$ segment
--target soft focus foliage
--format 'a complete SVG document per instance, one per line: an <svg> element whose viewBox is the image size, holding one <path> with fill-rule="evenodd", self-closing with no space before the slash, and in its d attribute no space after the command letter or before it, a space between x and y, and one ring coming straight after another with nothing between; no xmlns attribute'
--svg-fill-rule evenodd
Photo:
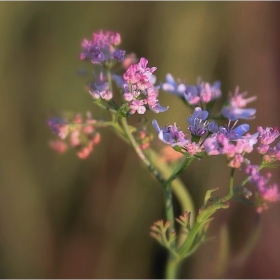
<svg viewBox="0 0 280 280"><path fill-rule="evenodd" d="M256 118L250 122L251 130L263 133L266 146L274 130L264 131L262 127L279 125L279 53L278 24L279 4L271 2L100 2L0 2L1 39L1 89L0 100L2 105L0 123L1 135L0 156L0 277L9 278L159 278L166 254L149 236L150 225L163 216L163 204L161 188L139 164L138 159L126 145L119 140L109 131L102 131L102 139L89 159L78 161L75 154L82 150L70 151L62 157L50 150L48 140L51 136L45 120L61 111L85 112L97 109L91 103L92 98L84 87L87 82L90 69L84 62L79 60L80 42L95 30L115 30L121 33L127 53L135 52L140 57L148 57L150 66L157 65L157 78L164 82L166 73L172 73L173 77L180 77L181 81L174 81L169 75L169 83L179 96L181 84L195 84L199 75L207 81L222 80L222 92L232 92L237 83L241 89L258 98L254 103L257 113ZM182 278L279 278L280 235L280 206L276 204L260 215L248 206L232 203L230 208L217 215L211 226L211 234L223 237L219 243L218 238L204 244L194 256L185 263ZM217 195L222 196L228 175L221 159L215 158L215 169L207 162L196 163L182 176L195 200L197 209L203 204L202 197L206 190L218 188ZM156 117L160 124L168 123L171 119L178 120L178 127L185 132L187 125L185 108L178 98L166 112ZM245 98L236 98L236 107L229 107L225 114L229 115L238 108L240 115L251 117L254 111L243 111L243 104L253 100ZM112 55L117 61L124 54L119 50L98 52L94 45L95 62L102 60L104 55ZM206 97L212 92L217 92L218 84L200 84ZM124 68L128 69L136 61L132 53L129 61L124 61ZM250 241L260 234L253 251L249 250ZM160 103L165 105L171 96L161 94ZM67 148L58 143L49 143L62 152ZM267 198L274 199L274 186L266 194ZM278 147L274 147L268 154L276 158ZM279 173L273 171L275 181L280 181ZM104 88L96 88L102 98L101 92L109 93ZM227 255L219 254L217 248L222 248ZM190 91L190 99L199 96ZM152 112L148 112L147 118L153 119ZM117 36L113 41L116 46L119 42ZM78 139L74 133L72 145ZM96 135L82 146L87 146ZM224 222L225 228L218 230ZM135 124L139 117L135 114ZM259 146L261 152L265 146Z"/></svg>

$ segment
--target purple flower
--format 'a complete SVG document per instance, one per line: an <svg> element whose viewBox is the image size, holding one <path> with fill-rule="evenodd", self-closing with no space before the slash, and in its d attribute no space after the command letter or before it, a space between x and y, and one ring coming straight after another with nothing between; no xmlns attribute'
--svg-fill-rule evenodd
<svg viewBox="0 0 280 280"><path fill-rule="evenodd" d="M205 152L209 155L218 155L222 153L221 150L221 146L220 148L219 142L218 142L216 137L209 137L207 138L206 138L203 144Z"/></svg>
<svg viewBox="0 0 280 280"><path fill-rule="evenodd" d="M113 96L113 94L111 90L110 91L109 83L106 81L104 76L102 72L101 72L99 76L98 81L95 83L90 83L89 88L89 92L94 99L97 99L101 97L103 99L107 101L111 100Z"/></svg>
<svg viewBox="0 0 280 280"><path fill-rule="evenodd" d="M259 137L262 144L269 144L273 142L280 134L277 128L274 128L268 127L264 129L260 126L258 126L257 129L259 133Z"/></svg>
<svg viewBox="0 0 280 280"><path fill-rule="evenodd" d="M241 139L244 133L248 132L248 131L250 127L248 124L243 124L236 127L235 128L236 122L234 123L232 127L230 127L230 120L229 123L226 127L220 126L219 129L218 133L220 134L224 134L229 140L234 140ZM256 136L257 138L257 135Z"/></svg>
<svg viewBox="0 0 280 280"><path fill-rule="evenodd" d="M66 120L61 118L54 117L50 119L49 119L47 123L48 123L49 127L52 129L53 133L57 134L61 139L65 139L69 133L69 128L68 124Z"/></svg>
<svg viewBox="0 0 280 280"><path fill-rule="evenodd" d="M180 97L183 97L186 89L186 85L183 83L181 83L177 84L174 79L172 75L169 72L166 76L166 82L161 84L161 89L166 92L171 93Z"/></svg>
<svg viewBox="0 0 280 280"><path fill-rule="evenodd" d="M95 64L99 64L105 61L111 60L115 60L120 62L124 59L125 51L114 48L121 42L121 39L119 33L108 31L104 33L101 31L98 33L93 33L93 40L91 41L84 39L82 43L82 51L80 55L80 59L86 59L91 60L91 62Z"/></svg>
<svg viewBox="0 0 280 280"><path fill-rule="evenodd" d="M247 104L255 100L256 100L256 96L254 96L250 98L245 99L244 96L246 96L248 92L240 93L239 95L239 88L237 87L233 96L230 97L228 105L223 107L222 111L222 115L226 118L233 121L240 119L253 119L256 112L256 109L252 108L244 109L243 108L247 106Z"/></svg>
<svg viewBox="0 0 280 280"><path fill-rule="evenodd" d="M200 98L203 103L207 103L216 99L220 98L222 93L221 94L220 86L221 88L221 84L219 81L215 81L212 86L208 83L201 83L201 87Z"/></svg>
<svg viewBox="0 0 280 280"><path fill-rule="evenodd" d="M192 135L198 136L202 136L204 134L208 131L207 129L208 121L202 122L207 119L208 115L208 113L207 111L203 111L200 107L196 107L193 113L190 117L187 118L188 123L190 124L189 129L190 130Z"/></svg>
<svg viewBox="0 0 280 280"><path fill-rule="evenodd" d="M220 97L221 96L221 92L220 88L221 84L219 81L214 82L212 86L211 87L210 83L206 83L200 80L199 78L197 86L191 86L191 85L186 87L185 94L184 96L187 102L191 105L195 105L199 103L199 102L206 103L206 104Z"/></svg>
<svg viewBox="0 0 280 280"><path fill-rule="evenodd" d="M118 62L122 62L124 60L125 54L126 53L125 50L122 50L116 49L113 54L114 59L118 61Z"/></svg>
<svg viewBox="0 0 280 280"><path fill-rule="evenodd" d="M222 111L222 115L226 118L233 121L240 119L250 119L254 118L255 112L256 114L256 109L251 109L253 108L247 109L243 109L232 107L223 107Z"/></svg>
<svg viewBox="0 0 280 280"><path fill-rule="evenodd" d="M199 103L200 101L200 88L197 86L187 86L185 92L184 96L186 101L191 105L195 105Z"/></svg>
<svg viewBox="0 0 280 280"><path fill-rule="evenodd" d="M154 112L157 113L163 112L167 111L169 107L164 107L162 106L158 103L154 104L153 106L149 106L149 109Z"/></svg>
<svg viewBox="0 0 280 280"><path fill-rule="evenodd" d="M189 141L185 139L185 134L177 128L176 123L173 124L175 125L170 125L163 127L161 127L159 126L157 121L153 119L152 124L158 134L159 139L165 143L170 145L173 147L178 146L182 147Z"/></svg>

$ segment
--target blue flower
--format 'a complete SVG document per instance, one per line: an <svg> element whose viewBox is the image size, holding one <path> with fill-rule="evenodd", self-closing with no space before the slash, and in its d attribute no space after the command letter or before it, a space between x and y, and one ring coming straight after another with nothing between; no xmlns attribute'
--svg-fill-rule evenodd
<svg viewBox="0 0 280 280"><path fill-rule="evenodd" d="M174 79L172 75L169 72L166 76L166 82L160 85L162 90L172 94L176 95L180 97L184 97L184 94L186 89L186 85L183 83L177 84Z"/></svg>

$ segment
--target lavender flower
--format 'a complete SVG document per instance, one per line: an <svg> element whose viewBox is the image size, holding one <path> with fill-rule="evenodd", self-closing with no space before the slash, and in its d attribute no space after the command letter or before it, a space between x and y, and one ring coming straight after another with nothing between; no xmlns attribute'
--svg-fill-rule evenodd
<svg viewBox="0 0 280 280"><path fill-rule="evenodd" d="M280 134L277 128L274 128L268 127L264 129L260 126L258 126L257 129L259 133L259 137L262 144L271 144Z"/></svg>
<svg viewBox="0 0 280 280"><path fill-rule="evenodd" d="M223 107L222 110L222 115L226 118L233 121L240 119L253 119L257 109L251 108L244 109L247 105L249 103L255 100L256 100L256 96L251 97L246 99L243 97L247 95L247 92L239 93L239 89L237 86L234 95L230 97L228 105Z"/></svg>
<svg viewBox="0 0 280 280"><path fill-rule="evenodd" d="M175 122L174 125L170 125L163 127L161 127L159 126L157 121L153 119L152 124L158 134L159 139L165 143L171 145L172 147L179 146L181 147L185 145L185 144L189 141L185 139L185 134L181 131L179 131L178 127L177 127Z"/></svg>
<svg viewBox="0 0 280 280"><path fill-rule="evenodd" d="M187 118L188 123L190 124L189 129L192 135L196 136L200 136L199 137L206 133L208 131L207 127L209 123L207 121L203 122L203 121L207 119L209 113L207 111L203 111L200 107L196 107L193 113L190 117Z"/></svg>
<svg viewBox="0 0 280 280"><path fill-rule="evenodd" d="M172 75L169 72L166 76L166 82L161 84L161 89L166 92L171 93L180 97L183 97L186 89L186 85L183 83L181 83L177 84L174 79Z"/></svg>
<svg viewBox="0 0 280 280"><path fill-rule="evenodd" d="M184 96L187 102L191 105L195 105L199 103L199 102L207 104L208 103L217 99L221 97L221 92L220 88L221 84L219 81L215 81L212 86L208 83L203 82L200 78L198 81L197 85L193 86L191 85L186 87L185 93Z"/></svg>
<svg viewBox="0 0 280 280"><path fill-rule="evenodd" d="M108 31L104 33L101 31L98 33L93 33L93 40L90 41L86 39L83 40L82 45L82 51L80 55L80 59L92 60L90 61L95 64L99 64L110 60L114 60L119 62L123 61L125 55L125 51L123 50L116 49L116 46L120 44L121 41L120 34L118 33Z"/></svg>

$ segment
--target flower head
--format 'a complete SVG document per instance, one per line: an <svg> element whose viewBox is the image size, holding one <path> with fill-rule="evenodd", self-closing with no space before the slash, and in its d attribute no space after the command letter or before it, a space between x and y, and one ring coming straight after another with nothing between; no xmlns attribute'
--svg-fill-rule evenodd
<svg viewBox="0 0 280 280"><path fill-rule="evenodd" d="M106 32L101 31L98 33L93 33L93 39L91 40L84 39L82 43L82 51L80 55L80 59L85 60L83 59L91 60L91 62L95 64L99 64L106 61L113 60L120 62L123 61L125 55L125 51L117 49L116 46L120 44L121 40L120 34L115 32L108 31Z"/></svg>
<svg viewBox="0 0 280 280"><path fill-rule="evenodd" d="M193 113L190 117L187 118L188 123L190 124L189 129L192 135L199 136L199 137L206 133L208 131L207 127L209 123L210 122L205 121L207 118L209 113L207 111L203 111L200 107L196 107ZM204 121L206 122L203 122Z"/></svg>
<svg viewBox="0 0 280 280"><path fill-rule="evenodd" d="M183 83L179 82L179 84L176 83L173 77L169 72L166 76L166 82L161 84L161 89L166 92L171 93L180 97L183 97L186 89L186 85Z"/></svg>
<svg viewBox="0 0 280 280"><path fill-rule="evenodd" d="M172 147L179 146L183 146L189 141L185 139L185 135L182 130L181 132L176 125L176 123L173 124L175 125L170 125L163 127L161 127L159 126L157 121L153 119L152 123L155 129L158 134L159 139L165 143L171 145Z"/></svg>
<svg viewBox="0 0 280 280"><path fill-rule="evenodd" d="M168 107L164 107L159 104L158 97L159 93L158 88L153 85L155 80L153 73L157 67L147 68L148 60L142 57L137 64L133 64L129 66L129 67L123 75L124 82L123 85L123 98L127 102L130 109L130 114L134 114L136 112L139 114L144 114L147 108L156 113L167 111Z"/></svg>
<svg viewBox="0 0 280 280"><path fill-rule="evenodd" d="M234 95L230 95L229 101L227 106L222 107L222 115L226 118L232 121L234 121L240 119L253 119L256 112L256 109L252 108L243 109L247 106L248 102L249 103L256 100L256 96L251 97L246 99L243 97L247 95L247 92L239 93L239 87L236 87L236 89Z"/></svg>
<svg viewBox="0 0 280 280"><path fill-rule="evenodd" d="M100 142L100 134L96 130L94 126L95 120L92 118L90 113L88 112L84 121L81 114L75 114L72 119L69 120L63 119L63 123L60 118L53 118L49 120L49 124L52 130L62 139L64 139L64 141L59 140L51 141L49 143L50 147L59 153L63 153L68 149L68 145L65 141L68 140L70 146L76 149L78 157L85 159L93 150L94 146ZM67 126L67 134L61 135L65 128Z"/></svg>

